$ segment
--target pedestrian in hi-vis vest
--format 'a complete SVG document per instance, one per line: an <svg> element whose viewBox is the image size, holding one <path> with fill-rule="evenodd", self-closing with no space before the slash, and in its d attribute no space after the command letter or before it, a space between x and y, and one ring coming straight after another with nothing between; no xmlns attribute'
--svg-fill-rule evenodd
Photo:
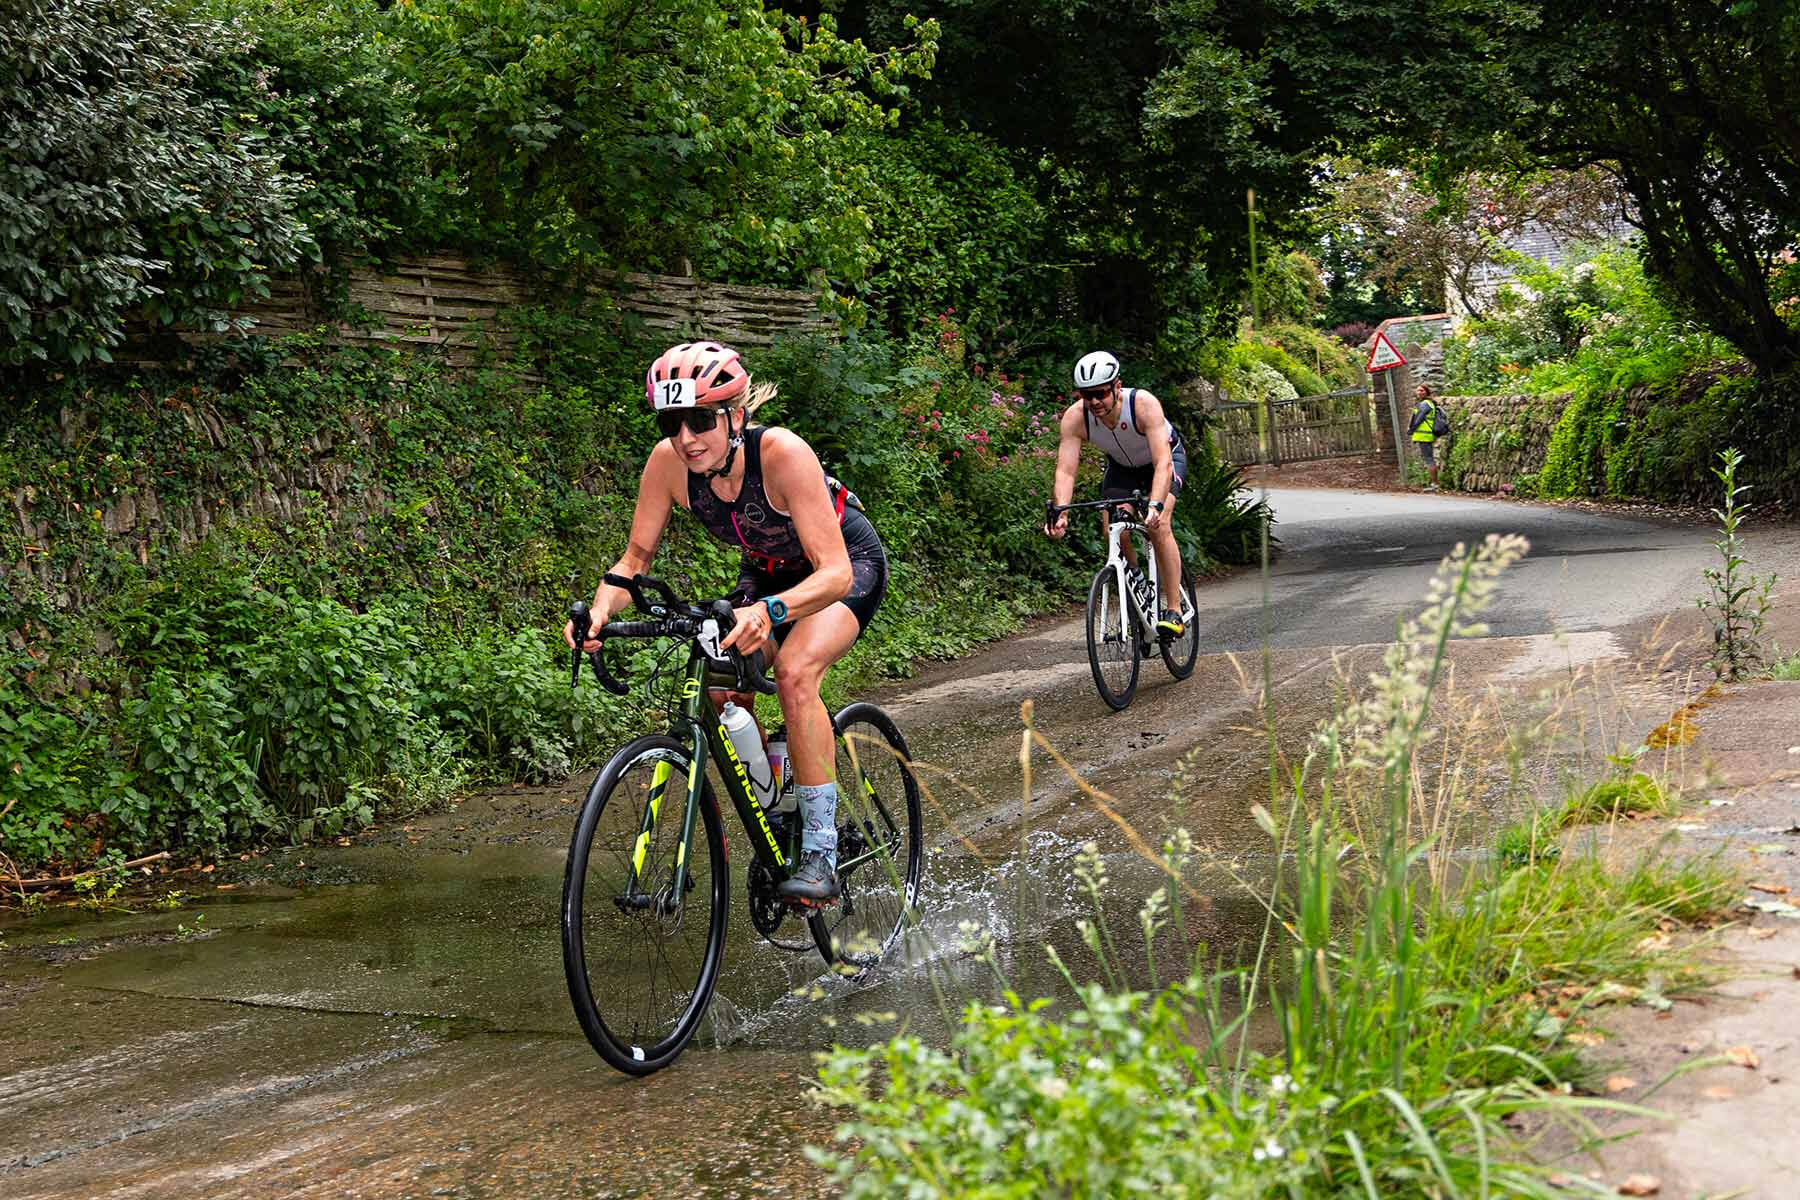
<svg viewBox="0 0 1800 1200"><path fill-rule="evenodd" d="M1411 440L1417 448L1426 467L1429 480L1427 490L1438 491L1438 467L1435 456L1435 442L1449 431L1448 415L1433 398L1430 387L1422 383L1416 388L1417 404L1409 425Z"/></svg>

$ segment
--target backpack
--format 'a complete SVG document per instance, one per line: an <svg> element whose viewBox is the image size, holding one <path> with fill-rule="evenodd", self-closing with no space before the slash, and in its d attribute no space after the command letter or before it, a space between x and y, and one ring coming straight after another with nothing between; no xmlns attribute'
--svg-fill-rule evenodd
<svg viewBox="0 0 1800 1200"><path fill-rule="evenodd" d="M1443 437L1449 434L1451 430L1451 424L1449 416L1443 405L1433 400L1430 419L1431 423L1431 431L1434 437Z"/></svg>

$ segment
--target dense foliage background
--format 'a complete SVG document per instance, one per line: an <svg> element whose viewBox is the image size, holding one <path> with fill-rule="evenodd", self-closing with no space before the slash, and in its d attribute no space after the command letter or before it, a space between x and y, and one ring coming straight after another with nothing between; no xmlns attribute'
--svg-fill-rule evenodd
<svg viewBox="0 0 1800 1200"><path fill-rule="evenodd" d="M1543 491L1656 491L1715 437L1791 427L1797 172L1792 133L1800 0L1668 0L1570 13L1531 0L812 0L777 11L756 0L409 0L23 0L0 12L0 481L20 519L0 533L0 839L17 861L79 860L163 843L209 844L330 829L479 780L559 773L635 717L554 687L553 612L615 551L647 435L636 390L651 345L613 315L573 303L600 267L816 290L838 336L775 346L753 364L785 389L770 417L794 425L869 499L897 563L895 596L856 670L887 673L1005 629L1021 612L1067 597L1094 545L1048 548L1034 533L1062 379L1079 352L1105 345L1126 359L1127 382L1156 388L1197 448L1180 530L1196 565L1244 559L1253 525L1203 451L1200 375L1238 397L1308 394L1345 385L1373 321L1436 306L1522 220L1588 228L1621 193L1639 238L1584 276L1535 275L1450 351L1461 386L1576 390ZM524 360L458 376L420 359L242 338L205 350L167 378L108 368L115 350L184 329L236 335L234 308L295 272L341 316L346 265L435 250L504 262L538 282L539 295L509 316ZM728 556L678 535L667 560L700 588L726 580ZM1626 437L1613 392L1646 384L1671 401ZM1770 449L1751 467L1792 483L1800 461ZM137 536L147 505L174 516L167 537ZM1262 269L1248 272L1252 188Z"/></svg>

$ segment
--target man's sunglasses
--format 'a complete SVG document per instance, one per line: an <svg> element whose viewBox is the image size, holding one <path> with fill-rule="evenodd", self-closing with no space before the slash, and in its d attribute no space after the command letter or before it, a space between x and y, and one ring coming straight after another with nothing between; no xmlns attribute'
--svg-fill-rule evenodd
<svg viewBox="0 0 1800 1200"><path fill-rule="evenodd" d="M1108 398L1112 392L1111 384L1105 387L1096 389L1079 389L1077 395L1083 402L1090 402L1102 400Z"/></svg>
<svg viewBox="0 0 1800 1200"><path fill-rule="evenodd" d="M684 425L691 432L697 435L709 433L716 427L718 420L718 410L711 407L691 407L687 408L662 410L655 414L656 427L664 437L675 438Z"/></svg>

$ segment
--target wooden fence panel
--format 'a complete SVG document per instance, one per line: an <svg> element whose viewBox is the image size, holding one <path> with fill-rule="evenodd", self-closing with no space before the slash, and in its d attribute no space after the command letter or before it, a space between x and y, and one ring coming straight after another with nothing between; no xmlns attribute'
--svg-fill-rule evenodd
<svg viewBox="0 0 1800 1200"><path fill-rule="evenodd" d="M1374 452L1375 440L1366 394L1357 388L1337 392L1270 403L1227 403L1214 410L1211 423L1215 446L1222 460L1236 464L1264 462L1294 462Z"/></svg>
<svg viewBox="0 0 1800 1200"><path fill-rule="evenodd" d="M524 276L503 267L476 268L462 258L434 255L390 262L381 269L358 267L348 273L347 298L360 320L336 322L330 334L335 340L434 348L453 366L470 366L483 346L504 352L514 341L500 318L507 308L531 302L535 290ZM588 290L592 296L605 297L649 327L675 337L708 337L743 347L768 346L781 334L808 331L829 332L835 326L820 310L816 293L760 287L719 284L688 276L665 276L626 272L598 272ZM317 329L328 322L300 279L271 279L269 296L247 304L231 315L251 322L249 333L273 336ZM179 335L191 345L217 341L217 335L184 332ZM120 361L159 366L155 359L127 351Z"/></svg>

